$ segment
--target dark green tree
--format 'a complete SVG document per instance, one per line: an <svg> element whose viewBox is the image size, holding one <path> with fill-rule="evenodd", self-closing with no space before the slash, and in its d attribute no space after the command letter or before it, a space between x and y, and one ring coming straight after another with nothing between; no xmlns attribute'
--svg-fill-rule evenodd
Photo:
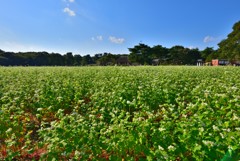
<svg viewBox="0 0 240 161"><path fill-rule="evenodd" d="M240 21L238 21L238 22L234 24L233 29L232 27L233 31L229 34L228 34L227 38L223 40L218 44L219 48L219 55L220 53L221 57L226 58L230 60L239 60L240 58Z"/></svg>
<svg viewBox="0 0 240 161"><path fill-rule="evenodd" d="M211 57L213 57L213 55L216 51L212 48L214 47L206 47L205 49L201 51L201 57L206 61L211 61Z"/></svg>
<svg viewBox="0 0 240 161"><path fill-rule="evenodd" d="M84 56L83 55L81 62L82 67L83 66L87 65L94 64L94 62L91 56L89 54Z"/></svg>
<svg viewBox="0 0 240 161"><path fill-rule="evenodd" d="M64 54L65 60L65 65L69 66L73 66L74 62L74 58L72 52L68 52L68 54L67 52L65 56Z"/></svg>
<svg viewBox="0 0 240 161"><path fill-rule="evenodd" d="M97 53L99 54L95 54L93 57L93 61L96 63L100 62L98 60L104 55L101 53Z"/></svg>
<svg viewBox="0 0 240 161"><path fill-rule="evenodd" d="M107 65L112 65L116 64L116 60L117 56L110 53L104 53L102 57L97 60L97 64L100 65L106 66Z"/></svg>
<svg viewBox="0 0 240 161"><path fill-rule="evenodd" d="M81 61L82 59L81 55L74 55L74 64L72 65L76 66L80 66L81 65Z"/></svg>
<svg viewBox="0 0 240 161"><path fill-rule="evenodd" d="M194 65L196 64L198 59L201 59L201 53L198 48L194 48L192 49L186 48L187 52L184 61L183 59L183 64L188 65Z"/></svg>
<svg viewBox="0 0 240 161"><path fill-rule="evenodd" d="M39 61L39 63L44 62L44 58L46 61L48 60L47 64L51 66L64 66L65 64L65 60L63 56L57 53L52 53L47 56L48 57L43 57L43 59Z"/></svg>
<svg viewBox="0 0 240 161"><path fill-rule="evenodd" d="M168 59L168 52L169 52L167 48L162 46L163 45L155 45L157 46L153 46L152 49L152 58L155 59L159 59L159 63L161 64L165 64Z"/></svg>
<svg viewBox="0 0 240 161"><path fill-rule="evenodd" d="M151 58L152 52L151 47L150 47L147 45L140 43L140 44L133 47L134 48L129 48L130 53L129 58L129 60L133 63L137 63L142 65L147 64L151 64Z"/></svg>
<svg viewBox="0 0 240 161"><path fill-rule="evenodd" d="M187 50L182 46L178 45L177 46L173 46L173 47L169 49L169 56L168 54L169 59L169 63L172 64L176 65L180 65L184 64L183 60L184 60L187 54Z"/></svg>
<svg viewBox="0 0 240 161"><path fill-rule="evenodd" d="M169 49L168 58L168 62L169 64L180 65L195 65L197 63L197 59L200 59L201 57L200 52L198 48L195 48L191 49L183 47L184 46L176 45L178 46L173 46L173 47Z"/></svg>

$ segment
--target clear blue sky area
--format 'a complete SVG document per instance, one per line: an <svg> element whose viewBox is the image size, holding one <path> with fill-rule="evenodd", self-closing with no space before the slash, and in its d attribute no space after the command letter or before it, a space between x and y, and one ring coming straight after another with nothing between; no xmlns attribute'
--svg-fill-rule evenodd
<svg viewBox="0 0 240 161"><path fill-rule="evenodd" d="M84 55L89 54L93 55L97 53L110 52L114 54L118 54L129 53L128 49L139 43L143 43L150 46L161 45L169 48L176 45L181 45L185 47L203 49L207 47L213 47L217 49L217 44L231 32L233 24L240 20L240 0L143 0L0 0L0 49L7 51L38 51L57 52L63 54L67 52Z"/></svg>

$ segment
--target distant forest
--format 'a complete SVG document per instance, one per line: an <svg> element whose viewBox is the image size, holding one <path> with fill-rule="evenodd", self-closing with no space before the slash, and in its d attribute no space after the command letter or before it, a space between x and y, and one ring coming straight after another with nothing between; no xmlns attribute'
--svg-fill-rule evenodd
<svg viewBox="0 0 240 161"><path fill-rule="evenodd" d="M79 55L74 55L70 52L63 55L58 53L38 52L20 52L16 53L12 52L6 52L0 49L0 66L77 66L98 65L102 66L111 65L173 65L196 65L198 59L201 59L205 62L209 62L213 59L226 59L232 61L240 60L240 21L239 21L233 25L233 31L229 34L227 38L223 40L218 44L219 48L216 50L211 47L208 47L201 51L197 48L192 49L184 47L179 45L168 48L158 45L151 47L145 44L141 43L129 49L129 54L117 54L105 53L95 54L94 56L88 55L83 56Z"/></svg>
<svg viewBox="0 0 240 161"><path fill-rule="evenodd" d="M93 56L87 55L83 56L79 55L74 55L70 52L63 55L58 53L38 52L20 52L16 53L12 52L6 52L0 49L0 65L3 66L78 66L97 65L102 66L119 64L117 65L161 65L159 64L165 65L169 64L180 65L195 65L198 59L212 59L211 55L216 52L213 48L207 48L201 52L197 49L192 49L186 48L182 46L175 46L171 48L166 48L159 45L153 47L143 44L139 44L130 49L129 47L130 54L118 54L104 53L96 54Z"/></svg>

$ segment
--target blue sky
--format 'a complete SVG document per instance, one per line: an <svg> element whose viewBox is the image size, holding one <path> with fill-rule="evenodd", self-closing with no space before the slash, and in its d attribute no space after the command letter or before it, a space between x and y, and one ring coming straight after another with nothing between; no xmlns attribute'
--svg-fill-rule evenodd
<svg viewBox="0 0 240 161"><path fill-rule="evenodd" d="M93 55L97 53L109 52L116 54L129 53L128 49L141 42L150 46L161 45L169 48L175 45L181 45L186 47L203 49L206 47L213 47L217 48L217 44L231 32L233 24L240 20L240 0L143 0L0 0L0 49L7 51L38 51L57 52L63 54L67 52L84 55L89 54Z"/></svg>

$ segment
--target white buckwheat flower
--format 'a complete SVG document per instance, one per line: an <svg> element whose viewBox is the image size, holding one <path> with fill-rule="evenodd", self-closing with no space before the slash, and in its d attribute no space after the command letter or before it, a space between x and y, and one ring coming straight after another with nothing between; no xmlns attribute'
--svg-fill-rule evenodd
<svg viewBox="0 0 240 161"><path fill-rule="evenodd" d="M168 146L168 150L173 151L176 149L173 145L169 145L171 146Z"/></svg>

